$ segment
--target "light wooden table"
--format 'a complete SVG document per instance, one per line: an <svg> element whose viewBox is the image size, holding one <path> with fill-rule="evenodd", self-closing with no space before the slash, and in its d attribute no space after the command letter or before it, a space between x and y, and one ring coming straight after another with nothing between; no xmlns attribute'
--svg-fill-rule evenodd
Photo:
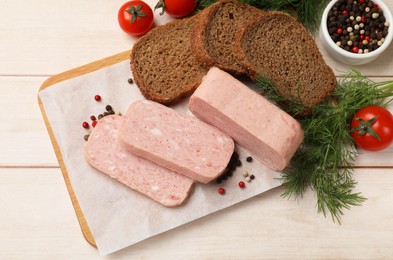
<svg viewBox="0 0 393 260"><path fill-rule="evenodd" d="M37 91L45 79L54 74L130 49L134 40L120 31L117 22L117 10L124 1L90 1L64 0L12 1L0 0L0 99L2 103L0 116L0 259L90 259L99 258L98 252L85 241L80 229L37 103ZM354 177L358 182L357 190L369 199L360 207L355 207L345 213L341 225L335 224L328 218L316 213L315 197L309 190L302 201L281 199L282 187L276 189L232 207L142 242L105 258L114 259L229 259L393 259L393 168L365 168L356 170ZM386 54L375 62L357 68L376 79L393 79L393 45ZM393 147L384 153L361 156L359 160L367 165L380 164L381 158L390 158L393 153ZM333 61L322 51L327 61L335 69L344 71L348 68ZM164 23L169 17L158 18L158 24ZM393 0L386 0L388 4L393 11ZM155 1L146 1L152 5Z"/></svg>

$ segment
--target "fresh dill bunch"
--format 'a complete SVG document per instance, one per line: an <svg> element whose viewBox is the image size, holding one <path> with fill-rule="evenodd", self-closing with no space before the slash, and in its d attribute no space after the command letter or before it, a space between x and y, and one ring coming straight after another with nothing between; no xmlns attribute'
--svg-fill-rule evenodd
<svg viewBox="0 0 393 260"><path fill-rule="evenodd" d="M330 103L315 106L310 116L298 119L303 128L305 137L303 143L294 156L294 160L291 160L290 165L283 173L283 181L288 185L283 197L290 197L294 194L296 198L301 198L307 186L311 188L316 194L318 211L325 215L329 212L334 220L340 222L340 218L343 213L343 208L347 209L351 206L359 205L365 199L358 193L351 192L357 184L352 178L352 168L356 152L353 147L352 140L348 126L348 115L344 113L345 109L339 102L337 105ZM299 185L299 179L307 185Z"/></svg>
<svg viewBox="0 0 393 260"><path fill-rule="evenodd" d="M289 198L293 196L298 199L302 197L307 188L311 188L316 194L318 212L322 212L325 216L329 213L334 221L340 222L344 209L348 209L352 206L360 205L365 199L360 193L353 192L356 184L352 177L354 160L357 154L350 132L350 123L353 116L356 111L368 105L376 105L385 106L393 100L393 81L374 82L355 70L352 70L342 76L330 98L311 109L311 114L306 116L297 118L302 126L304 133L304 141L292 158L289 165L283 172L282 178L286 186L283 196ZM287 112L293 114L300 113L302 106L298 99L290 100L285 99L279 94L271 81L263 77L258 77L257 86L261 88L265 96L278 104Z"/></svg>
<svg viewBox="0 0 393 260"><path fill-rule="evenodd" d="M368 105L372 105L387 106L393 99L393 80L380 82L375 82L362 75L358 70L352 70L342 76L340 81L333 95L339 102L346 102L350 108L356 111L361 108Z"/></svg>
<svg viewBox="0 0 393 260"><path fill-rule="evenodd" d="M295 15L300 23L301 22L311 33L315 33L318 30L323 10L326 5L326 1L316 0L239 0L239 1L256 7L263 10L269 11L273 10L286 12ZM198 4L198 10L202 10L207 7L216 2L218 0L197 0Z"/></svg>

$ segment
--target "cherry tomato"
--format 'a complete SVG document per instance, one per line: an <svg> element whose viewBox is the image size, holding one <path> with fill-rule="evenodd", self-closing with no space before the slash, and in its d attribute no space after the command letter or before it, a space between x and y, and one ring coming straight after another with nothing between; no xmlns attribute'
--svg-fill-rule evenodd
<svg viewBox="0 0 393 260"><path fill-rule="evenodd" d="M159 15L161 15L165 12L172 16L173 17L178 18L185 17L193 13L197 5L197 4L196 0L159 0L159 1L155 7L155 10L159 8L163 8Z"/></svg>
<svg viewBox="0 0 393 260"><path fill-rule="evenodd" d="M382 107L378 106L367 106L357 111L354 116L351 122L351 134L354 140L355 144L361 148L371 151L379 151L384 149L390 146L393 141L393 116L389 111Z"/></svg>
<svg viewBox="0 0 393 260"><path fill-rule="evenodd" d="M154 17L152 9L145 2L138 0L135 0L124 3L120 8L118 14L118 21L120 26L122 30L131 35L136 36L141 36L147 33L153 26L154 21Z"/></svg>

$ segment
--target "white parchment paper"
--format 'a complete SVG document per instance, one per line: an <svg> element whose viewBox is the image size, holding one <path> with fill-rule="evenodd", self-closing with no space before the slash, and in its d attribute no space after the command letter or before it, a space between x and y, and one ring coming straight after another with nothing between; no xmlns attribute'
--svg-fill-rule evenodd
<svg viewBox="0 0 393 260"><path fill-rule="evenodd" d="M88 74L61 82L43 90L39 94L55 137L61 151L70 180L82 210L96 242L100 254L105 255L126 247L150 237L197 219L245 200L280 185L280 173L269 170L254 159L251 163L246 162L245 158L250 155L244 148L236 147L243 165L237 168L232 177L220 184L213 183L204 185L197 183L194 190L189 199L185 204L177 208L166 208L92 168L85 162L83 154L84 135L89 132L81 126L83 121L90 122L89 115L97 115L105 111L105 106L110 104L114 110L124 113L132 102L143 98L135 83L130 85L127 81L132 75L129 66L129 61L125 61ZM189 114L187 107L188 99L173 108ZM242 175L245 170L257 177L251 182L247 183ZM246 182L246 188L242 189L237 186L240 179ZM226 188L226 193L223 197L216 190L220 187ZM94 95L101 95L102 101L97 103L94 99Z"/></svg>

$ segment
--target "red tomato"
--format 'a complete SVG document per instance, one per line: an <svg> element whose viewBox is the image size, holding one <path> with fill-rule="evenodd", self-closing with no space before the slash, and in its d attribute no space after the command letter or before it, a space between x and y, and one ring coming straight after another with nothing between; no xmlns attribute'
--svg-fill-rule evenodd
<svg viewBox="0 0 393 260"><path fill-rule="evenodd" d="M140 36L146 34L153 26L154 21L154 17L152 9L144 2L139 0L134 0L125 3L119 10L118 14L118 18L119 24L123 31L134 36Z"/></svg>
<svg viewBox="0 0 393 260"><path fill-rule="evenodd" d="M196 0L159 0L159 1L155 7L155 10L159 8L163 8L161 13L159 14L161 15L165 12L172 16L173 17L178 18L185 17L193 13L197 5L197 4Z"/></svg>
<svg viewBox="0 0 393 260"><path fill-rule="evenodd" d="M379 151L384 149L390 146L393 141L393 117L391 113L383 107L377 106L367 106L357 111L354 116L351 123L351 134L354 140L355 144L362 148L366 150L373 151Z"/></svg>

